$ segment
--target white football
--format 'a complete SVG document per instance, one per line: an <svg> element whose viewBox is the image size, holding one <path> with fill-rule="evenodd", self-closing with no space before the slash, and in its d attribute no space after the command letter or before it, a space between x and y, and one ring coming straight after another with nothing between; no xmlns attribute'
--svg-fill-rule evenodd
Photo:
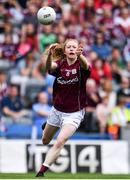
<svg viewBox="0 0 130 180"><path fill-rule="evenodd" d="M43 7L38 10L37 15L38 21L42 24L47 25L51 24L55 21L56 17L56 13L54 9L52 7L46 6L47 7Z"/></svg>

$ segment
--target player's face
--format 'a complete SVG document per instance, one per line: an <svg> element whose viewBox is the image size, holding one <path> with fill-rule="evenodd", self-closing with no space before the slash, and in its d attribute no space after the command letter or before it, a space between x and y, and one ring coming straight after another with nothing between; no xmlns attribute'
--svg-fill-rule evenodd
<svg viewBox="0 0 130 180"><path fill-rule="evenodd" d="M65 53L66 57L73 60L74 59L78 56L77 55L76 53L78 49L78 42L76 41L71 40L73 41L68 41L66 45L65 46Z"/></svg>

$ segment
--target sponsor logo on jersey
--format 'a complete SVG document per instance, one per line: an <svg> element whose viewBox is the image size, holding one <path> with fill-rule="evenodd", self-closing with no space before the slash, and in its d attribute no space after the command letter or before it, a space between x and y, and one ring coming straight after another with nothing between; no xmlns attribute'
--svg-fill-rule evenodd
<svg viewBox="0 0 130 180"><path fill-rule="evenodd" d="M65 80L61 77L57 78L57 83L62 84L73 84L77 82L78 82L78 77L72 78L74 79Z"/></svg>

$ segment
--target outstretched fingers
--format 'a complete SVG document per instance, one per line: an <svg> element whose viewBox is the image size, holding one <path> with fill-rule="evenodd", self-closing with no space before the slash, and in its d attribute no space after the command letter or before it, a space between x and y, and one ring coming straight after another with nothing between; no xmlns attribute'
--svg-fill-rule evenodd
<svg viewBox="0 0 130 180"><path fill-rule="evenodd" d="M79 45L77 52L76 52L78 56L82 54L83 52L83 46L84 45L80 44Z"/></svg>

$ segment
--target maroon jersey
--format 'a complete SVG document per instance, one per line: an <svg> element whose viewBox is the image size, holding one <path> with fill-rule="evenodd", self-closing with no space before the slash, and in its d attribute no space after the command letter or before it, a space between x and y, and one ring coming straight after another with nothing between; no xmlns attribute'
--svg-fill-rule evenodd
<svg viewBox="0 0 130 180"><path fill-rule="evenodd" d="M74 112L78 111L86 106L86 81L90 74L90 68L87 69L89 70L85 70L80 66L80 62L77 60L74 64L70 65L69 66L66 60L61 61L61 60L56 61L58 68L54 71L50 73L52 75L56 77L56 78L53 85L53 101L54 107L58 110L62 112Z"/></svg>

